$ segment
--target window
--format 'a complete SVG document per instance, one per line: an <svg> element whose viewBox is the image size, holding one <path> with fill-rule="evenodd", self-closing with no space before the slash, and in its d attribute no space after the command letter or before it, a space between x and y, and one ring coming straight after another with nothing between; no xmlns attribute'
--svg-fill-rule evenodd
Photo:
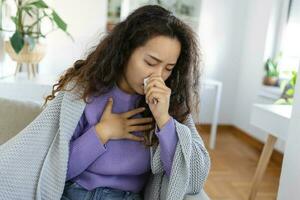
<svg viewBox="0 0 300 200"><path fill-rule="evenodd" d="M300 0L290 0L288 8L288 17L286 21L286 25L284 27L283 33L281 41L281 47L280 49L282 53L282 58L279 63L280 78L285 79L289 79L292 71L298 71L298 70L300 63Z"/></svg>

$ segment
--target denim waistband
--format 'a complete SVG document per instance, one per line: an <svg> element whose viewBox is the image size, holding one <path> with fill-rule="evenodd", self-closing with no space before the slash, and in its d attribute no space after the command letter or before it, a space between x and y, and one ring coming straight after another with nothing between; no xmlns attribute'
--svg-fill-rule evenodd
<svg viewBox="0 0 300 200"><path fill-rule="evenodd" d="M140 195L140 193L137 193L129 191L124 191L122 190L109 187L96 187L98 188L94 188L93 191L97 191L98 194L101 191L105 193L113 193L122 195L126 195L127 196L133 194ZM69 180L69 181L66 182L65 187L70 188L81 188L85 189L85 188L81 186L77 183ZM88 193L88 190L87 191Z"/></svg>

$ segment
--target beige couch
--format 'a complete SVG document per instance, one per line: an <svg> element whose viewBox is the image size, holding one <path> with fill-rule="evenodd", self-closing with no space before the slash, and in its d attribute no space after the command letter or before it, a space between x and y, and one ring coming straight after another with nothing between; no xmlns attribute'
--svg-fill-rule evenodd
<svg viewBox="0 0 300 200"><path fill-rule="evenodd" d="M38 114L42 111L41 107L42 106L37 103L29 101L24 101L9 99L1 97L0 98L0 145L4 143L11 138L21 131L23 129L31 122L35 119Z"/></svg>

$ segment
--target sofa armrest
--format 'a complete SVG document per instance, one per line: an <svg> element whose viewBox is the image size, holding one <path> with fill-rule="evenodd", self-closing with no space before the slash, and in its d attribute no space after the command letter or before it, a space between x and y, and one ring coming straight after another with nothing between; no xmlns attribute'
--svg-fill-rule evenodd
<svg viewBox="0 0 300 200"><path fill-rule="evenodd" d="M4 143L14 136L26 127L29 123L33 121L42 110L41 105L35 102L28 101L24 101L12 99L8 99L3 97L0 97L0 145Z"/></svg>

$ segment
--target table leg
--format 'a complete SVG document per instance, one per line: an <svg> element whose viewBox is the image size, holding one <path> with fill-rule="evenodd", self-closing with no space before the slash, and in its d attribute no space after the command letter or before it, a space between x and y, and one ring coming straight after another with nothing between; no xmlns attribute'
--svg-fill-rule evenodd
<svg viewBox="0 0 300 200"><path fill-rule="evenodd" d="M21 63L17 63L16 69L14 75L15 76L16 76L18 72L19 72L21 67Z"/></svg>
<svg viewBox="0 0 300 200"><path fill-rule="evenodd" d="M215 147L217 131L218 121L218 116L220 108L221 99L222 85L220 84L219 83L216 87L216 96L214 110L212 123L211 128L210 134L209 147L210 149L214 149Z"/></svg>
<svg viewBox="0 0 300 200"><path fill-rule="evenodd" d="M29 64L31 65L33 77L35 77L36 76L35 65L36 64Z"/></svg>
<svg viewBox="0 0 300 200"><path fill-rule="evenodd" d="M256 196L259 184L262 179L263 176L265 171L268 164L274 148L274 146L277 140L277 137L273 136L274 135L269 134L267 140L267 141L265 144L256 169L255 174L253 178L251 187L250 194L248 199L250 200L254 200Z"/></svg>

